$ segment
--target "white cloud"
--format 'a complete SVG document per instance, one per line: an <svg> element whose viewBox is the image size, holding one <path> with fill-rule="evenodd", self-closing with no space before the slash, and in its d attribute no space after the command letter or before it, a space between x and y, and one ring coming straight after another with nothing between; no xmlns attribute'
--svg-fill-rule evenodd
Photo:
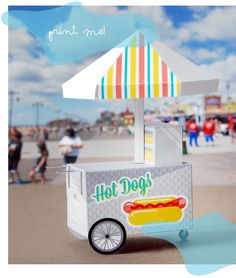
<svg viewBox="0 0 236 278"><path fill-rule="evenodd" d="M31 57L30 53L34 52L35 48L39 47L39 45L33 36L29 34L26 30L22 29L9 29L9 54L11 58L12 59L23 60L27 62Z"/></svg>
<svg viewBox="0 0 236 278"><path fill-rule="evenodd" d="M200 48L194 49L188 48L183 46L178 49L178 52L187 58L198 64L200 64L203 62L213 62L223 58L226 56L226 52L225 48L221 47L214 48L213 50L210 50L206 48Z"/></svg>
<svg viewBox="0 0 236 278"><path fill-rule="evenodd" d="M219 58L220 57L224 57L225 49L222 47L218 47L220 48L215 48L214 51L206 49L207 48L200 48L195 51L194 52L198 61L209 60L215 60Z"/></svg>
<svg viewBox="0 0 236 278"><path fill-rule="evenodd" d="M185 40L190 40L192 39L197 41L216 40L224 40L231 41L232 39L236 39L236 34L235 30L236 22L236 7L223 7L225 8L219 7L221 8L216 8L208 11L208 13L204 14L205 16L198 17L197 19L192 22L185 23L180 29L180 33L185 32Z"/></svg>
<svg viewBox="0 0 236 278"><path fill-rule="evenodd" d="M207 6L189 6L188 8L192 13L193 11L193 17L194 19L198 19L198 20L204 17L209 11L209 7Z"/></svg>
<svg viewBox="0 0 236 278"><path fill-rule="evenodd" d="M29 105L33 102L38 101L43 102L48 106L55 109L55 105L49 100L48 96L52 94L57 94L62 93L61 84L78 72L83 67L94 59L94 57L89 58L82 64L55 65L49 64L45 56L40 51L35 57L35 49L40 47L36 39L26 31L22 29L15 29L13 30L9 30L9 53L10 57L9 64L9 90L13 90L17 92L21 100L18 105Z"/></svg>
<svg viewBox="0 0 236 278"><path fill-rule="evenodd" d="M202 65L203 68L215 73L219 78L220 80L219 92L223 94L227 93L226 92L226 86L227 82L230 82L230 90L232 94L235 98L236 88L236 53L235 55L231 55L229 56L225 59L217 61L211 64L208 64Z"/></svg>

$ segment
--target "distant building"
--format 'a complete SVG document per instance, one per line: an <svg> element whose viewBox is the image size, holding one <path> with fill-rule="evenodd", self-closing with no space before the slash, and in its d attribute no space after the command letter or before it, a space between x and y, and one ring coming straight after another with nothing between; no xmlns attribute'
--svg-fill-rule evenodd
<svg viewBox="0 0 236 278"><path fill-rule="evenodd" d="M96 122L99 124L107 125L111 125L113 124L113 120L112 119L115 115L115 113L113 112L108 111L104 111L100 113L100 117Z"/></svg>
<svg viewBox="0 0 236 278"><path fill-rule="evenodd" d="M133 112L128 109L126 111L116 114L113 112L109 111L105 111L100 113L100 118L95 122L98 124L100 124L108 126L126 126L133 125L134 123L134 116Z"/></svg>
<svg viewBox="0 0 236 278"><path fill-rule="evenodd" d="M79 126L80 124L80 122L78 121L74 121L70 118L65 118L67 119L61 119L53 120L47 123L47 126L51 128L64 128L68 126Z"/></svg>

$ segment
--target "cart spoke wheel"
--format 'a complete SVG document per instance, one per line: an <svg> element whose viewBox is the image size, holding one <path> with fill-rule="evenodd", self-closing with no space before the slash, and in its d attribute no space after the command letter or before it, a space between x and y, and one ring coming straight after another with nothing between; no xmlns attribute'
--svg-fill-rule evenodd
<svg viewBox="0 0 236 278"><path fill-rule="evenodd" d="M93 249L99 253L104 254L111 254L116 252L123 247L124 244L126 239L126 232L122 224L117 221L118 220L112 219L102 219L94 224L91 228L89 232L89 242Z"/></svg>

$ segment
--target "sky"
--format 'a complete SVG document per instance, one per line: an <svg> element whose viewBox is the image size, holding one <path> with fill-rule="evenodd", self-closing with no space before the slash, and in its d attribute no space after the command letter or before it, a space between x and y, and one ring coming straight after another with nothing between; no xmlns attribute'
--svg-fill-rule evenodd
<svg viewBox="0 0 236 278"><path fill-rule="evenodd" d="M53 56L49 45L45 38L45 32L50 30L51 26L60 24L73 17L70 7L66 6L59 10L52 7L33 7L26 8L31 11L28 19L22 15L18 8L11 7L10 11L14 13L14 18L17 22L17 28L9 28L9 89L15 91L13 125L35 125L35 108L32 104L39 101L44 104L40 109L40 124L44 124L60 116L61 118L72 117L76 120L85 120L92 123L98 118L101 111L108 109L118 113L127 107L132 109L132 103L127 101L104 102L63 99L61 84L70 78L97 58L105 50L105 46L101 44L96 48L99 53L95 53L92 43L90 49L80 48L78 56L80 60L74 61L75 50L73 43L64 51L73 52L73 56L67 55L71 60L66 61L59 51ZM204 68L219 75L220 81L219 92L224 95L226 91L226 84L230 81L230 90L232 94L236 91L236 34L235 30L236 22L236 7L186 7L182 6L156 7L137 7L133 6L125 7L86 7L87 11L96 16L96 20L110 19L109 15L118 15L115 19L121 22L116 30L116 36L113 36L113 44L133 29L124 28L125 21L120 18L127 19L130 14L138 14L138 19L143 24L149 24L141 15L145 16L157 30L158 38L168 46ZM153 100L147 104L152 107L162 105L163 100ZM182 102L193 101L188 98L182 98ZM49 21L44 12L50 14ZM107 49L112 45L106 45ZM57 64L55 60L62 62Z"/></svg>

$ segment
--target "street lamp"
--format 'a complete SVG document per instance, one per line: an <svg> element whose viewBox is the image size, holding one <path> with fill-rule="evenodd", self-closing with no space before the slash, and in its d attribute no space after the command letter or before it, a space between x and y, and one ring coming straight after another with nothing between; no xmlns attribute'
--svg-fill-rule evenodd
<svg viewBox="0 0 236 278"><path fill-rule="evenodd" d="M227 91L227 104L229 102L230 98L230 82L228 81L226 85Z"/></svg>
<svg viewBox="0 0 236 278"><path fill-rule="evenodd" d="M14 100L14 96L16 96L16 101L18 101L21 99L17 96L18 94L12 90L10 91L9 92L9 98L10 96L9 105L9 127L12 127L13 123L13 116Z"/></svg>
<svg viewBox="0 0 236 278"><path fill-rule="evenodd" d="M40 107L43 107L43 103L39 102L36 102L31 105L36 108L36 127L39 127L39 113Z"/></svg>

